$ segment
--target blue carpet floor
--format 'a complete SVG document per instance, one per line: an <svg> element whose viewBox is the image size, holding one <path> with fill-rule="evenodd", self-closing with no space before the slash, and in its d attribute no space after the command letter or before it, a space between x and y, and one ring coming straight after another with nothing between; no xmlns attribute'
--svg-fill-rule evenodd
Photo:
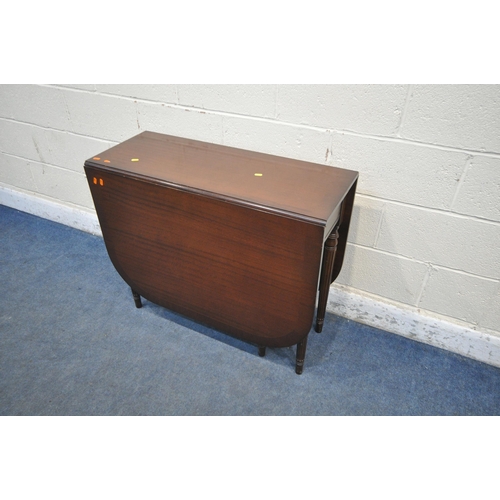
<svg viewBox="0 0 500 500"><path fill-rule="evenodd" d="M111 265L101 238L0 205L0 281L2 288L0 299L0 415L418 415L500 415L500 369L383 331L328 314L321 335L312 331L309 339L304 372L300 377L294 373L295 348L268 349L265 358L259 358L256 348L200 325L144 300L142 309L136 309L129 289Z"/></svg>

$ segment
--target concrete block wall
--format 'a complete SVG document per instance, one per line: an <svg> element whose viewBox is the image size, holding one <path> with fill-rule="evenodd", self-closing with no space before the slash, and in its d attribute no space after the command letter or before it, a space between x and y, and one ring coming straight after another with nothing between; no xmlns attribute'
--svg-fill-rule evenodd
<svg viewBox="0 0 500 500"><path fill-rule="evenodd" d="M416 313L415 318L433 318L468 337L476 331L487 344L499 349L482 360L500 364L500 85L79 85L0 85L0 202L89 230L96 230L95 214L83 171L83 161L144 129L356 170L361 172L345 264L332 293L353 294L402 311ZM393 312L386 326L398 321ZM69 213L65 218L56 214Z"/></svg>

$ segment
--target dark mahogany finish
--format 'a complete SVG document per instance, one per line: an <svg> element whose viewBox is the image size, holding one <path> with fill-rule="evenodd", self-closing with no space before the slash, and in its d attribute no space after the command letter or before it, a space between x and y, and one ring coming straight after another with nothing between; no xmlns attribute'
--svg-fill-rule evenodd
<svg viewBox="0 0 500 500"><path fill-rule="evenodd" d="M296 373L302 373L307 337L313 321L317 291L320 282L318 318L324 318L329 286L341 270L358 173L350 171L149 132L145 132L86 161L85 169L108 253L117 271L131 288L136 306L141 307L141 297L258 346L260 356L265 355L265 347L283 347L297 345ZM335 258L323 259L324 246L333 230L336 236L338 247Z"/></svg>

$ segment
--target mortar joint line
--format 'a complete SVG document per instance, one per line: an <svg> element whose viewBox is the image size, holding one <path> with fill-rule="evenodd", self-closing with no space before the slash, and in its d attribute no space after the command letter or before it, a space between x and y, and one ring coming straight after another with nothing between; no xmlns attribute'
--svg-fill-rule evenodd
<svg viewBox="0 0 500 500"><path fill-rule="evenodd" d="M0 154L27 162L31 173L31 164L40 164L38 165L54 168L79 175L80 176L85 177L85 172L81 171L71 169L46 161L41 161L34 159L21 156L3 151L0 151Z"/></svg>
<svg viewBox="0 0 500 500"><path fill-rule="evenodd" d="M429 279L433 268L432 264L428 263L427 264L428 268L423 280L421 288L418 296L416 302L416 307L418 308L420 307L420 303Z"/></svg>
<svg viewBox="0 0 500 500"><path fill-rule="evenodd" d="M466 160L465 164L460 177L457 184L453 198L450 205L450 210L454 210L455 206L459 193L464 182L470 167L471 163L472 163L473 155L469 155Z"/></svg>
<svg viewBox="0 0 500 500"><path fill-rule="evenodd" d="M278 84L275 84L274 101L274 119L278 120L278 94L279 88Z"/></svg>
<svg viewBox="0 0 500 500"><path fill-rule="evenodd" d="M43 125L18 119L9 118L0 116L0 121L3 120L8 122L20 124L41 129L48 131L53 131L61 133L78 137L82 137L106 143L111 143L118 144L120 141L110 139L106 139L82 133L75 132L71 130L67 129L67 130L56 128L51 126Z"/></svg>
<svg viewBox="0 0 500 500"><path fill-rule="evenodd" d="M408 87L402 112L401 111L401 115L396 131L396 136L400 138L401 138L401 130L406 116L407 110L411 96L412 88L412 84L409 84Z"/></svg>
<svg viewBox="0 0 500 500"><path fill-rule="evenodd" d="M377 246L378 242L384 217L387 205L385 202L384 204L381 211L376 234L373 246L375 249Z"/></svg>
<svg viewBox="0 0 500 500"><path fill-rule="evenodd" d="M72 118L70 112L65 92L61 89L59 89L60 94L61 92L62 98L64 103L68 121L68 128L71 128L73 130Z"/></svg>
<svg viewBox="0 0 500 500"><path fill-rule="evenodd" d="M135 109L136 117L137 126L139 131L141 130L141 128L139 120L139 109L137 101L134 101L134 105Z"/></svg>
<svg viewBox="0 0 500 500"><path fill-rule="evenodd" d="M435 271L440 269L450 271L459 274L494 282L500 282L500 277L495 277L487 276L473 272L465 271L452 267L441 264L439 264L406 255L388 250L377 248L363 244L350 241L347 241L348 249L350 246L369 250L384 255L410 262L431 266Z"/></svg>
<svg viewBox="0 0 500 500"><path fill-rule="evenodd" d="M35 193L39 193L40 191L39 187L36 181L35 175L34 175L31 162L28 161L28 170L29 170L32 181L35 188Z"/></svg>
<svg viewBox="0 0 500 500"><path fill-rule="evenodd" d="M392 135L382 135L361 133L346 129L335 129L331 127L303 124L305 123L295 123L268 117L249 115L200 107L184 104L179 104L148 99L103 92L86 90L68 87L63 87L52 84L49 85L45 84L40 86L50 87L64 91L71 91L111 97L126 100L135 100L157 105L162 104L168 107L177 109L190 110L196 112L210 113L215 115L246 119L277 124L281 124L295 128L301 128L321 132L331 132L369 139L413 145L466 154L478 155L496 158L500 158L500 152L482 151L460 148L460 147L429 143L413 139L402 138Z"/></svg>
<svg viewBox="0 0 500 500"><path fill-rule="evenodd" d="M494 225L496 226L500 225L500 221L474 215L459 213L446 208L440 208L421 205L410 202L397 200L389 198L384 198L360 192L362 193L356 193L356 197L360 196L366 198L390 204L438 214L446 215L457 218L471 220Z"/></svg>

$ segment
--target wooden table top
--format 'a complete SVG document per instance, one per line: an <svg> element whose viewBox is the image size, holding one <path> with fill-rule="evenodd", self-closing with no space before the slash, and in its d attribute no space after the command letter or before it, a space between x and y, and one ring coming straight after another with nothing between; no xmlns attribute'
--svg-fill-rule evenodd
<svg viewBox="0 0 500 500"><path fill-rule="evenodd" d="M337 210L345 195L358 177L358 173L354 171L229 147L151 132L144 132L87 160L85 165L96 166L120 174L144 179L154 183L164 184L264 210L324 225L332 214Z"/></svg>

